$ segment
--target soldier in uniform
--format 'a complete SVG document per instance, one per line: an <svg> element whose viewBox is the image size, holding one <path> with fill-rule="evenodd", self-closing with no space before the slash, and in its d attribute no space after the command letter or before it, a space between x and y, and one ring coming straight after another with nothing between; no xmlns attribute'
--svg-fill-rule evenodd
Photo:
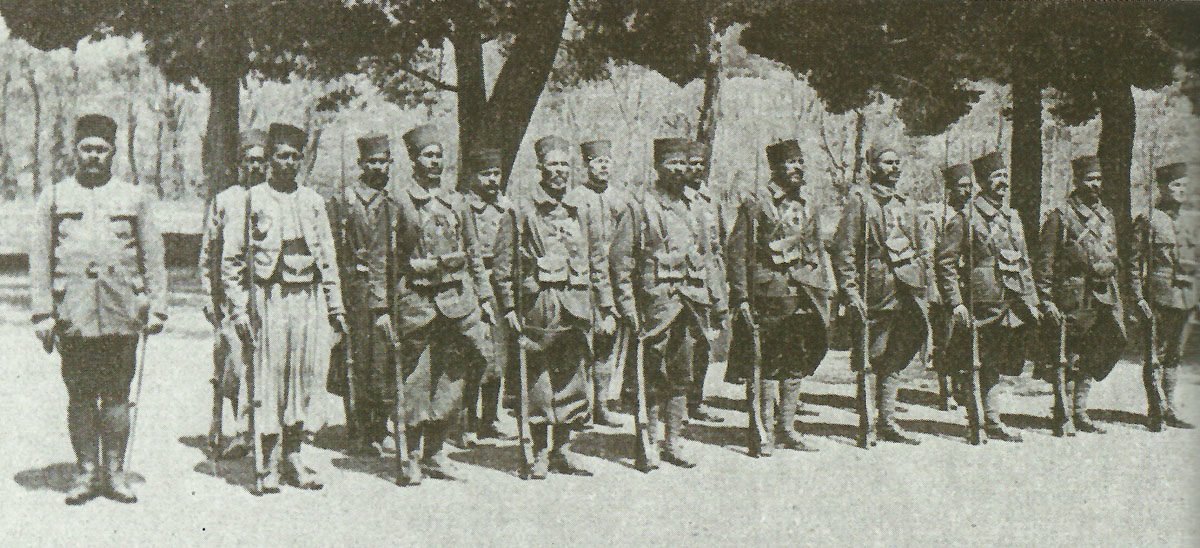
<svg viewBox="0 0 1200 548"><path fill-rule="evenodd" d="M1022 371L1026 358L1025 344L1040 319L1039 304L1021 220L1015 210L1004 204L1009 192L1009 170L1000 152L992 152L971 162L980 191L964 209L950 220L938 245L938 280L945 303L951 310L955 334L944 357L959 369L973 364L969 323L974 321L980 364L980 386L984 415L984 428L988 438L1020 443L1022 437L1002 424L999 406L999 380L1001 375L1018 376ZM970 370L958 369L955 373L964 374Z"/></svg>
<svg viewBox="0 0 1200 548"><path fill-rule="evenodd" d="M76 173L42 191L36 206L34 235L29 250L32 315L35 333L49 354L57 346L61 359L61 372L68 396L68 429L77 460L77 473L66 497L66 504L79 505L101 495L119 502L132 503L138 500L123 466L130 427L129 390L134 374L139 334L151 335L161 332L167 318L166 279L162 238L151 213L153 199L148 193L111 175L116 125L110 117L90 113L77 119L75 131Z"/></svg>
<svg viewBox="0 0 1200 548"><path fill-rule="evenodd" d="M313 471L304 465L301 454L311 399L316 395L325 371L319 366L328 355L327 334L330 326L338 336L346 332L335 247L324 201L312 188L299 186L296 180L308 135L292 125L274 123L269 127L267 148L271 165L268 183L250 188L238 208L229 212L224 235L222 279L231 310L229 316L245 344L253 344L254 394L249 395L257 433L261 439L264 476L260 478L262 494L278 493L281 481L297 488L314 490L324 487Z"/></svg>
<svg viewBox="0 0 1200 548"><path fill-rule="evenodd" d="M656 436L660 411L666 424L662 460L677 466L689 468L696 466L683 452L683 425L687 410L688 393L693 385L692 365L709 351L706 333L710 325L710 312L717 302L713 280L719 278L714 257L712 230L704 216L696 215L683 195L689 176L687 139L665 138L654 141L654 156L657 178L639 202L634 204L620 219L610 254L619 313L636 337L640 337L643 345L650 421L649 436ZM658 466L654 459L644 464L649 470Z"/></svg>
<svg viewBox="0 0 1200 548"><path fill-rule="evenodd" d="M478 370L491 346L484 320L493 318L491 284L487 277L473 219L465 200L458 194L442 188L443 147L437 128L422 124L403 135L412 166L412 180L397 197L400 215L397 230L398 273L395 314L403 382L403 418L406 450L405 479L409 485L420 484L424 473L436 479L453 479L455 470L444 450L449 428L456 421L463 406L465 385L472 372Z"/></svg>
<svg viewBox="0 0 1200 548"><path fill-rule="evenodd" d="M597 245L601 247L606 258L610 249L618 217L631 206L632 198L628 192L610 183L610 172L613 158L611 142L607 140L595 140L582 143L579 150L587 169L587 180L581 185L574 188L570 192L586 194L582 198L592 197L586 202L595 206L594 218L596 222L592 236ZM610 398L609 387L616 369L615 361L620 353L615 350L619 340L616 333L602 333L595 330L592 343L594 356L591 368L593 386L593 423L616 428L620 425L612 416L608 403Z"/></svg>
<svg viewBox="0 0 1200 548"><path fill-rule="evenodd" d="M350 440L354 450L370 452L377 456L382 454L384 441L388 438L388 419L391 414L395 387L393 361L395 340L389 299L394 281L395 223L399 216L397 203L387 189L392 158L389 140L385 134L371 134L358 139L360 177L329 202L327 207L336 247L339 273L348 321L348 333L331 355L329 391L349 399L348 379L354 378L354 408L346 419L359 439ZM346 348L348 344L354 370L352 375L347 375Z"/></svg>
<svg viewBox="0 0 1200 548"><path fill-rule="evenodd" d="M915 445L920 441L904 433L894 418L901 371L910 364L927 337L928 323L925 297L928 287L924 277L928 274L916 245L922 240L915 203L896 188L901 172L901 157L894 147L876 145L867 150L870 189L853 189L845 205L833 244L832 258L836 277L849 307L868 322L868 356L863 355L861 342L855 343L851 355L852 368L863 372L864 360L870 364L870 374L877 376L878 396L878 438L885 441ZM862 295L860 281L865 257L867 265L867 293ZM854 339L862 339L861 321L854 334Z"/></svg>
<svg viewBox="0 0 1200 548"><path fill-rule="evenodd" d="M205 304L203 312L216 331L213 348L213 360L220 365L222 373L216 381L225 398L230 400L236 437L221 454L221 458L236 459L244 457L250 450L251 444L243 416L239 411L239 402L245 403L242 382L245 367L242 342L229 319L229 311L220 277L224 227L227 223L230 212L235 210L244 202L245 190L265 181L268 167L265 148L267 134L260 130L251 130L240 135L241 163L237 182L221 191L213 198L202 234L198 264L203 269L200 277L202 292L210 297Z"/></svg>
<svg viewBox="0 0 1200 548"><path fill-rule="evenodd" d="M1099 433L1104 431L1092 422L1087 411L1088 396L1094 382L1105 379L1123 352L1127 339L1117 279L1118 258L1114 215L1100 200L1101 166L1096 156L1084 156L1072 160L1074 189L1065 204L1048 212L1041 231L1041 240L1036 255L1034 273L1047 324L1056 328L1046 335L1046 347L1055 350L1046 361L1058 365L1059 327L1065 320L1066 328L1067 387L1058 387L1072 399L1070 407L1060 414L1056 406L1053 419L1056 435L1076 431Z"/></svg>
<svg viewBox="0 0 1200 548"><path fill-rule="evenodd" d="M764 193L746 200L741 204L726 246L730 298L740 316L734 320L735 338L726 375L727 382L744 382L751 377L753 349L746 321L753 321L760 336L763 385L761 407L768 432L776 427L773 419L778 406L778 439L762 440L760 455L770 455L774 440L789 449L808 450L795 426L795 420L800 401L802 380L814 372L827 352L831 285L828 278L829 260L819 233L819 213L806 187L803 154L797 141L790 139L771 144L765 149L772 175Z"/></svg>
<svg viewBox="0 0 1200 548"><path fill-rule="evenodd" d="M930 295L930 316L933 369L938 377L940 398L943 410L955 409L955 388L954 384L955 358L947 354L949 338L952 331L951 322L952 307L948 307L937 286L936 267L936 252L944 239L949 222L961 213L973 190L974 181L971 165L963 163L946 167L942 171L944 187L944 201L936 205L931 217L925 245L928 256L935 259L930 261L932 288Z"/></svg>
<svg viewBox="0 0 1200 548"><path fill-rule="evenodd" d="M708 146L700 141L690 141L687 154L689 175L685 189L685 198L696 214L704 216L706 224L713 229L709 233L716 276L711 283L711 289L716 301L711 309L715 313L728 311L728 292L724 259L724 239L727 232L724 220L724 209L707 184L708 164ZM688 396L688 418L694 420L717 423L723 422L723 418L707 413L702 407L704 398L703 390L708 368L712 360L711 343L708 352L695 354L693 368L692 383ZM706 334L712 341L726 323L726 315L718 313L711 320L712 328Z"/></svg>
<svg viewBox="0 0 1200 548"><path fill-rule="evenodd" d="M468 154L466 165L472 174L471 185L464 197L470 208L477 243L489 285L489 295L495 295L494 258L496 254L496 241L503 221L512 205L504 193L506 187L502 170L502 152L496 148L481 148ZM511 333L506 323L490 315L496 304L488 302L489 315L486 319L489 345L485 348L483 366L474 370L466 391L467 437L475 439L508 439L498 428L498 417L503 377L510 359Z"/></svg>
<svg viewBox="0 0 1200 548"><path fill-rule="evenodd" d="M1187 163L1173 163L1156 168L1155 175L1160 197L1148 220L1143 214L1135 224L1134 256L1130 264L1131 290L1143 323L1153 319L1156 323L1158 367L1153 367L1153 361L1147 363L1142 374L1148 397L1149 425L1152 430L1161 430L1162 426L1189 429L1195 427L1178 416L1175 393L1186 334L1186 327L1197 307L1196 277L1200 237L1197 233L1195 223L1190 224L1180 216L1180 210L1188 191L1190 181Z"/></svg>
<svg viewBox="0 0 1200 548"><path fill-rule="evenodd" d="M571 433L584 425L589 418L590 382L587 366L592 358L589 337L592 330L609 337L616 327L605 245L595 237L597 221L590 216L596 209L587 202L594 197L581 193L567 193L570 173L570 144L557 136L547 136L534 143L542 180L514 205L513 212L502 221L496 249L496 275L500 308L511 328L519 334L520 343L527 348L531 434L535 456L531 478L544 479L548 472L588 476L593 475L575 462L570 451Z"/></svg>

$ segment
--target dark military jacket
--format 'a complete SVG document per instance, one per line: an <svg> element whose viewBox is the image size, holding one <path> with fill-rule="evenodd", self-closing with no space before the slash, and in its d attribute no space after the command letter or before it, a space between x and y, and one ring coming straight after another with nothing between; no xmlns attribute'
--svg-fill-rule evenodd
<svg viewBox="0 0 1200 548"><path fill-rule="evenodd" d="M484 200L474 193L467 193L465 197L470 207L470 211L473 218L476 238L485 270L485 276L489 281L494 295L495 290L494 261L500 229L503 222L512 206L512 202L506 196L499 196L496 202L492 203Z"/></svg>
<svg viewBox="0 0 1200 548"><path fill-rule="evenodd" d="M937 253L945 237L947 226L961 212L945 201L927 204L919 209L923 228L921 232L923 239L919 246L927 264L927 288L926 296L931 307L947 304L938 285L937 268Z"/></svg>
<svg viewBox="0 0 1200 548"><path fill-rule="evenodd" d="M726 236L728 232L725 220L725 210L720 200L713 196L709 187L705 186L697 190L687 186L684 191L684 196L695 215L704 217L705 223L709 228L710 247L714 264L714 269L717 274L713 280L712 293L715 300L714 305L720 310L725 310L729 299L728 284L726 277L725 252L724 248Z"/></svg>
<svg viewBox="0 0 1200 548"><path fill-rule="evenodd" d="M1135 239L1130 271L1131 289L1136 300L1146 299L1155 306L1174 309L1189 309L1197 306L1198 296L1196 288L1198 271L1197 265L1200 260L1200 236L1196 223L1190 223L1176 211L1171 212L1156 208L1152 211L1149 225L1144 214L1135 221Z"/></svg>
<svg viewBox="0 0 1200 548"><path fill-rule="evenodd" d="M72 176L44 190L37 200L33 236L29 251L32 317L35 322L54 316L59 335L73 337L92 337L136 334L144 327L151 315L166 320L167 284L162 237L152 214L153 199L147 191L115 178L102 185L86 188Z"/></svg>
<svg viewBox="0 0 1200 548"><path fill-rule="evenodd" d="M568 202L584 204L590 209L586 214L592 222L591 235L602 252L607 263L619 219L632 205L634 198L630 193L611 184L600 191L585 184L574 187L569 192ZM611 267L604 272L609 278L609 290L615 285L611 276ZM593 297L599 303L603 296L594 293Z"/></svg>
<svg viewBox="0 0 1200 548"><path fill-rule="evenodd" d="M428 191L414 184L397 196L400 214L397 230L397 245L399 277L396 288L399 332L401 336L432 321L440 314L451 319L460 319L479 312L481 305L492 300L492 289L485 270L482 253L470 209L461 195L441 189Z"/></svg>
<svg viewBox="0 0 1200 548"><path fill-rule="evenodd" d="M977 198L973 208L956 214L951 218L939 243L937 253L937 276L941 294L949 308L964 304L973 308L976 318L986 323L999 320L1007 327L1017 327L1029 322L1036 317L1039 302L1033 278L1032 267L1020 218L1015 210L1002 204L995 204L987 198ZM963 284L971 284L964 289Z"/></svg>
<svg viewBox="0 0 1200 548"><path fill-rule="evenodd" d="M717 271L712 232L716 228L709 225L705 216L695 214L685 199L674 197L656 187L646 191L641 200L633 205L620 220L610 254L613 272L617 308L623 317L640 317L643 330L651 336L670 326L677 315L690 305L706 312L712 307L725 305L715 293L723 275Z"/></svg>
<svg viewBox="0 0 1200 548"><path fill-rule="evenodd" d="M870 190L854 189L845 204L832 247L832 259L835 273L842 291L848 295L861 295L861 272L865 253L867 257L867 294L863 297L870 310L893 310L900 306L902 298L912 297L924 310L926 295L929 289L927 257L921 251L921 244L925 239L916 204L901 193L881 185L872 185ZM865 214L867 234L863 234Z"/></svg>
<svg viewBox="0 0 1200 548"><path fill-rule="evenodd" d="M1049 212L1043 225L1034 272L1039 295L1042 300L1052 300L1068 318L1073 318L1076 312L1099 305L1112 307L1119 313L1121 305L1118 291L1117 270L1119 263L1117 251L1115 220L1108 208L1099 202L1090 206L1073 195L1065 204Z"/></svg>
<svg viewBox="0 0 1200 548"><path fill-rule="evenodd" d="M336 247L338 268L348 306L364 307L371 310L386 310L390 305L388 301L388 286L395 282L395 274L389 270L396 265L395 247L396 231L400 216L397 202L386 189L376 190L359 181L346 188L337 196L329 200L327 207Z"/></svg>
<svg viewBox="0 0 1200 548"><path fill-rule="evenodd" d="M804 193L787 193L775 183L768 183L768 195L749 198L741 204L725 249L730 299L733 304L749 301L755 313L770 316L789 315L801 310L818 312L823 320L828 321L829 298L832 289L829 277L829 260L820 233L819 211Z"/></svg>

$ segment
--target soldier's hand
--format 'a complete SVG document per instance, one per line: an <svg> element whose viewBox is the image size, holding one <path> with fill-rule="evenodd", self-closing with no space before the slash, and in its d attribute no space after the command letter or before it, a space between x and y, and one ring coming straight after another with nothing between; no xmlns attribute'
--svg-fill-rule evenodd
<svg viewBox="0 0 1200 548"><path fill-rule="evenodd" d="M859 317L865 319L867 316L867 306L862 297L856 294L853 294L847 297L847 306L853 310Z"/></svg>
<svg viewBox="0 0 1200 548"><path fill-rule="evenodd" d="M750 303L747 301L739 304L738 309L738 313L744 317L751 323L753 323L753 318L752 309Z"/></svg>
<svg viewBox="0 0 1200 548"><path fill-rule="evenodd" d="M1063 322L1063 316L1062 314L1054 302L1050 301L1044 301L1042 305L1043 311L1046 317L1053 321L1057 324Z"/></svg>
<svg viewBox="0 0 1200 548"><path fill-rule="evenodd" d="M344 315L340 313L336 313L334 314L329 314L329 323L333 330L335 337L333 341L334 345L344 339L348 331Z"/></svg>
<svg viewBox="0 0 1200 548"><path fill-rule="evenodd" d="M957 325L964 326L968 325L971 320L971 315L965 304L958 304L953 310L953 318Z"/></svg>
<svg viewBox="0 0 1200 548"><path fill-rule="evenodd" d="M1153 312L1151 307L1148 301L1144 299L1139 299L1137 303L1138 310L1141 315L1141 319L1150 320L1153 316Z"/></svg>
<svg viewBox="0 0 1200 548"><path fill-rule="evenodd" d="M146 335L156 335L162 332L165 326L164 321L156 315L151 314L151 317L145 326L144 331Z"/></svg>
<svg viewBox="0 0 1200 548"><path fill-rule="evenodd" d="M231 319L236 333L242 341L248 343L252 341L252 334L251 325L248 317L244 314L235 314Z"/></svg>
<svg viewBox="0 0 1200 548"><path fill-rule="evenodd" d="M496 316L493 308L490 303L484 301L481 305L482 317L482 321L488 324L494 325L496 321Z"/></svg>
<svg viewBox="0 0 1200 548"><path fill-rule="evenodd" d="M602 314L597 324L597 331L603 335L610 335L614 333L616 329L616 323L614 315L608 311L602 312Z"/></svg>
<svg viewBox="0 0 1200 548"><path fill-rule="evenodd" d="M516 333L520 333L522 329L518 316L515 310L514 310L507 313L504 318L512 330L513 329Z"/></svg>
<svg viewBox="0 0 1200 548"><path fill-rule="evenodd" d="M52 353L54 346L54 342L56 322L53 318L46 318L34 324L35 335L42 344L43 348L47 354Z"/></svg>

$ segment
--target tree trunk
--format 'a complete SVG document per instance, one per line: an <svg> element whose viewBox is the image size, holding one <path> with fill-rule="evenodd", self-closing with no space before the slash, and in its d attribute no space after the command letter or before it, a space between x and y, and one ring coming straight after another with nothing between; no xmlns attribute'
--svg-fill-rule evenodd
<svg viewBox="0 0 1200 548"><path fill-rule="evenodd" d="M1018 76L1012 84L1013 109L1012 113L1011 204L1020 216L1027 241L1032 245L1038 241L1041 219L1040 212L1042 197L1042 167L1043 161L1042 140L1042 125L1043 115L1041 86L1035 80L1019 77L1021 72L1015 71Z"/></svg>
<svg viewBox="0 0 1200 548"><path fill-rule="evenodd" d="M132 95L127 103L126 130L126 149L131 181L134 186L140 184L139 172L136 157L136 127L137 123Z"/></svg>
<svg viewBox="0 0 1200 548"><path fill-rule="evenodd" d="M1102 200L1113 212L1116 222L1118 250L1123 264L1128 264L1133 242L1131 215L1131 170L1135 127L1135 105L1130 86L1118 79L1100 88L1097 95L1102 122L1097 153L1101 163L1103 173ZM1124 283L1127 269L1120 269Z"/></svg>
<svg viewBox="0 0 1200 548"><path fill-rule="evenodd" d="M696 139L706 145L705 164L706 170L702 178L707 181L711 172L712 167L713 147L715 142L717 113L716 106L721 84L721 45L717 35L715 22L711 18L708 22L709 34L709 41L708 56L704 74L704 89L699 114Z"/></svg>
<svg viewBox="0 0 1200 548"><path fill-rule="evenodd" d="M851 176L852 185L856 184L858 176L862 168L863 152L863 146L865 131L865 116L861 108L855 109L855 118L854 153Z"/></svg>
<svg viewBox="0 0 1200 548"><path fill-rule="evenodd" d="M159 200L164 197L163 184L163 168L164 154L163 150L164 122L160 119L157 124L156 137L155 136L156 151L154 177L154 182Z"/></svg>
<svg viewBox="0 0 1200 548"><path fill-rule="evenodd" d="M467 175L462 167L469 150L481 146L498 146L497 142L487 142L488 137L478 130L482 121L487 104L487 97L483 58L483 42L478 28L479 8L477 2L463 2L456 11L453 20L454 31L451 37L454 52L457 75L457 104L459 128L459 158L460 162L459 179L461 185Z"/></svg>
<svg viewBox="0 0 1200 548"><path fill-rule="evenodd" d="M27 70L26 76L31 92L31 96L34 107L34 121L31 148L31 191L34 198L40 195L41 189L40 167L41 125L42 113L40 91L36 78L35 69L30 66Z"/></svg>
<svg viewBox="0 0 1200 548"><path fill-rule="evenodd" d="M221 74L212 74L204 83L209 88L210 100L206 132L202 148L203 173L206 180L208 202L218 192L235 181L238 150L238 134L240 79L234 71Z"/></svg>

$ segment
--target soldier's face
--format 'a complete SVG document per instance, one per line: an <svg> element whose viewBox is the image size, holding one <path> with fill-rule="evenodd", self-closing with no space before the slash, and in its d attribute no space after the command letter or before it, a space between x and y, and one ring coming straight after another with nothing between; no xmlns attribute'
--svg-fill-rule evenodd
<svg viewBox="0 0 1200 548"><path fill-rule="evenodd" d="M802 157L797 156L786 158L775 166L776 176L777 181L791 188L798 188L804 184L804 161Z"/></svg>
<svg viewBox="0 0 1200 548"><path fill-rule="evenodd" d="M260 146L252 146L245 150L242 157L242 168L245 180L247 184L252 185L257 184L265 180L268 164L264 147Z"/></svg>
<svg viewBox="0 0 1200 548"><path fill-rule="evenodd" d="M680 153L671 153L663 156L656 165L656 171L660 180L670 185L680 185L686 183L690 175L690 167L684 154Z"/></svg>
<svg viewBox="0 0 1200 548"><path fill-rule="evenodd" d="M102 176L111 173L111 167L113 159L113 146L104 139L99 137L87 137L76 142L77 166L80 174L87 176Z"/></svg>
<svg viewBox="0 0 1200 548"><path fill-rule="evenodd" d="M360 158L359 164L362 171L362 177L364 182L372 187L379 188L387 184L392 160L389 152L380 152L364 158Z"/></svg>
<svg viewBox="0 0 1200 548"><path fill-rule="evenodd" d="M270 162L271 166L271 175L274 180L285 182L292 182L296 179L303 156L299 149L285 143L278 143L273 146Z"/></svg>
<svg viewBox="0 0 1200 548"><path fill-rule="evenodd" d="M502 170L498 167L490 167L475 172L475 177L474 184L476 191L480 196L489 201L494 201L499 195L502 190Z"/></svg>
<svg viewBox="0 0 1200 548"><path fill-rule="evenodd" d="M1180 204L1184 203L1190 179L1185 177L1174 180L1161 186L1163 199L1173 204Z"/></svg>
<svg viewBox="0 0 1200 548"><path fill-rule="evenodd" d="M964 204L968 200L973 189L974 182L971 176L965 176L960 178L951 185L949 198L954 206Z"/></svg>
<svg viewBox="0 0 1200 548"><path fill-rule="evenodd" d="M542 179L542 183L548 192L564 192L568 183L571 169L567 151L557 149L546 152L539 162L538 166Z"/></svg>
<svg viewBox="0 0 1200 548"><path fill-rule="evenodd" d="M440 179L443 171L444 159L442 145L435 143L425 147L418 153L414 162L414 171L418 179Z"/></svg>
<svg viewBox="0 0 1200 548"><path fill-rule="evenodd" d="M608 183L610 179L611 159L608 155L593 157L587 161L587 168L589 180L598 183Z"/></svg>
<svg viewBox="0 0 1200 548"><path fill-rule="evenodd" d="M1077 181L1077 191L1081 192L1085 197L1092 198L1098 197L1101 189L1102 177L1102 172L1098 171L1090 171Z"/></svg>
<svg viewBox="0 0 1200 548"><path fill-rule="evenodd" d="M998 201L1002 201L1007 198L1010 188L1010 177L1008 169L1000 169L991 173L988 178L987 185L987 191L992 198Z"/></svg>
<svg viewBox="0 0 1200 548"><path fill-rule="evenodd" d="M703 155L692 155L688 157L688 168L690 181L694 187L702 183L702 180L706 165Z"/></svg>
<svg viewBox="0 0 1200 548"><path fill-rule="evenodd" d="M874 175L874 181L889 186L894 187L899 181L901 173L901 160L899 156L896 152L888 150L883 152L876 160L872 167Z"/></svg>

